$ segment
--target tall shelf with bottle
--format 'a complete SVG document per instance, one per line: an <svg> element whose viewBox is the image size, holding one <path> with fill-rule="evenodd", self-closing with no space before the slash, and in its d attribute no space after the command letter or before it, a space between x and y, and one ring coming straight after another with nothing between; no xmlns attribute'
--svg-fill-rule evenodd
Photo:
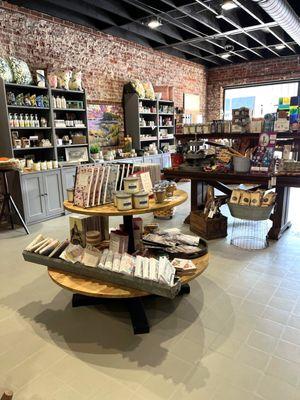
<svg viewBox="0 0 300 400"><path fill-rule="evenodd" d="M1 154L8 157L23 158L31 158L37 161L57 160L63 162L68 160L66 149L70 147L86 147L89 154L89 143L88 138L86 96L85 91L76 91L60 89L52 89L48 87L40 87L33 85L22 85L11 83L5 83L0 77L0 108L1 112L0 127L1 131L0 140Z"/></svg>
<svg viewBox="0 0 300 400"><path fill-rule="evenodd" d="M124 94L125 133L132 137L132 144L135 149L144 149L151 144L155 144L158 149L162 150L162 149L166 143L174 144L174 134L175 130L174 121L174 101L139 98L136 93Z"/></svg>
<svg viewBox="0 0 300 400"><path fill-rule="evenodd" d="M86 96L85 91L58 89L50 89L51 101L51 117L52 121L54 138L55 138L57 158L59 162L65 162L69 161L66 149L74 147L85 147L89 150L88 130Z"/></svg>

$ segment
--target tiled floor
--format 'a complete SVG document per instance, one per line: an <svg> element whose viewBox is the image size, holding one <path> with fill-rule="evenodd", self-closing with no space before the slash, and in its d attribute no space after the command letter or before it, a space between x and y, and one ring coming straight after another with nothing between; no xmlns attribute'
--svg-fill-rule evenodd
<svg viewBox="0 0 300 400"><path fill-rule="evenodd" d="M21 254L22 249L39 231L64 239L68 230L68 218L64 217L31 227L31 237L25 236L21 230L0 233L1 260L0 282L0 385L14 390L16 400L99 400L156 400L160 399L251 400L300 400L300 250L297 224L279 241L263 251L247 252L230 246L227 240L216 240L209 243L211 257L209 269L191 284L192 291L188 296L174 300L152 298L145 301L152 332L147 335L133 336L127 313L121 302L109 302L98 307L72 309L70 304L71 294L52 283L43 268L23 262ZM175 219L160 225L176 226L188 231L181 223L189 210L187 204L178 208ZM112 218L112 226L118 222Z"/></svg>

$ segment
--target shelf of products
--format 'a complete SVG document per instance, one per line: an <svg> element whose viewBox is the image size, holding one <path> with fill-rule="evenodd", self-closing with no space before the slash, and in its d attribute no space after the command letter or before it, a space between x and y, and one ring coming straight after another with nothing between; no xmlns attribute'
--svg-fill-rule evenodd
<svg viewBox="0 0 300 400"><path fill-rule="evenodd" d="M13 148L15 152L16 151L25 151L38 150L51 149L55 147L53 146L48 146L46 147L35 147L19 148Z"/></svg>
<svg viewBox="0 0 300 400"><path fill-rule="evenodd" d="M67 111L72 112L84 112L87 110L83 108L53 108L54 111L64 111L69 112Z"/></svg>
<svg viewBox="0 0 300 400"><path fill-rule="evenodd" d="M15 83L6 83L6 87L10 87L18 89L35 90L44 91L48 91L48 88L46 87L42 87L35 85L22 85Z"/></svg>
<svg viewBox="0 0 300 400"><path fill-rule="evenodd" d="M159 147L159 140L157 132L159 128L166 128L169 132L174 134L174 102L170 100L158 100L139 98L136 93L127 93L124 97L125 130L125 132L132 137L132 144L135 149L143 149L147 151L149 144L146 142L154 141L158 149ZM151 136L151 139L147 139L143 138L144 132L148 132L149 128L155 131L155 137ZM169 139L169 145L174 145L174 137Z"/></svg>
<svg viewBox="0 0 300 400"><path fill-rule="evenodd" d="M17 109L34 110L49 110L49 107L45 107L29 106L12 105L8 105L8 108L11 109Z"/></svg>

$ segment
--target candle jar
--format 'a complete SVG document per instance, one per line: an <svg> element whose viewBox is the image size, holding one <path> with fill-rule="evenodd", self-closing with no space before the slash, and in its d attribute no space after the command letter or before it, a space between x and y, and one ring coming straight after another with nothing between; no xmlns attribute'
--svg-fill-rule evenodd
<svg viewBox="0 0 300 400"><path fill-rule="evenodd" d="M118 192L116 195L117 205L117 209L120 211L132 210L132 198L131 194L122 192Z"/></svg>
<svg viewBox="0 0 300 400"><path fill-rule="evenodd" d="M139 191L141 192L134 193L133 196L133 207L136 209L149 208L149 194L145 191Z"/></svg>
<svg viewBox="0 0 300 400"><path fill-rule="evenodd" d="M47 170L47 162L46 161L42 161L41 163L40 161L40 169L43 170Z"/></svg>
<svg viewBox="0 0 300 400"><path fill-rule="evenodd" d="M67 190L67 198L69 202L73 203L74 199L74 188L70 188L68 189Z"/></svg>
<svg viewBox="0 0 300 400"><path fill-rule="evenodd" d="M155 199L155 202L158 203L163 203L166 197L166 189L164 188L159 188L161 189L157 189L153 191Z"/></svg>
<svg viewBox="0 0 300 400"><path fill-rule="evenodd" d="M52 161L47 161L47 169L49 169L49 170L53 168L53 166Z"/></svg>
<svg viewBox="0 0 300 400"><path fill-rule="evenodd" d="M124 191L127 193L131 193L131 194L139 192L140 189L139 184L139 179L136 177L129 177L124 179Z"/></svg>
<svg viewBox="0 0 300 400"><path fill-rule="evenodd" d="M176 183L174 182L169 182L169 183L166 187L166 196L168 197L172 197L174 193L174 192L176 189Z"/></svg>
<svg viewBox="0 0 300 400"><path fill-rule="evenodd" d="M33 167L33 160L31 159L27 159L26 162L26 166L28 169L32 169Z"/></svg>
<svg viewBox="0 0 300 400"><path fill-rule="evenodd" d="M40 171L41 169L41 163L40 162L37 162L33 163L33 170L36 171Z"/></svg>
<svg viewBox="0 0 300 400"><path fill-rule="evenodd" d="M52 165L54 169L58 168L58 161L57 160L53 160L52 163Z"/></svg>

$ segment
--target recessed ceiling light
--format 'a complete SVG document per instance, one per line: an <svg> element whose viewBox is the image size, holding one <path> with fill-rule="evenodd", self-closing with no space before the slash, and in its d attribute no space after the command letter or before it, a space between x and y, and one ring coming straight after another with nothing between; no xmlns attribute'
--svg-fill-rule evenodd
<svg viewBox="0 0 300 400"><path fill-rule="evenodd" d="M230 53L225 53L220 56L224 59L228 59L231 55Z"/></svg>
<svg viewBox="0 0 300 400"><path fill-rule="evenodd" d="M235 2L231 0L224 0L222 6L221 6L223 10L231 10L238 7L237 4L233 3Z"/></svg>
<svg viewBox="0 0 300 400"><path fill-rule="evenodd" d="M152 29L155 29L162 25L162 24L159 19L153 18L155 19L152 19L149 21L147 25Z"/></svg>
<svg viewBox="0 0 300 400"><path fill-rule="evenodd" d="M283 44L279 44L274 47L278 50L281 50L285 48L286 46Z"/></svg>

